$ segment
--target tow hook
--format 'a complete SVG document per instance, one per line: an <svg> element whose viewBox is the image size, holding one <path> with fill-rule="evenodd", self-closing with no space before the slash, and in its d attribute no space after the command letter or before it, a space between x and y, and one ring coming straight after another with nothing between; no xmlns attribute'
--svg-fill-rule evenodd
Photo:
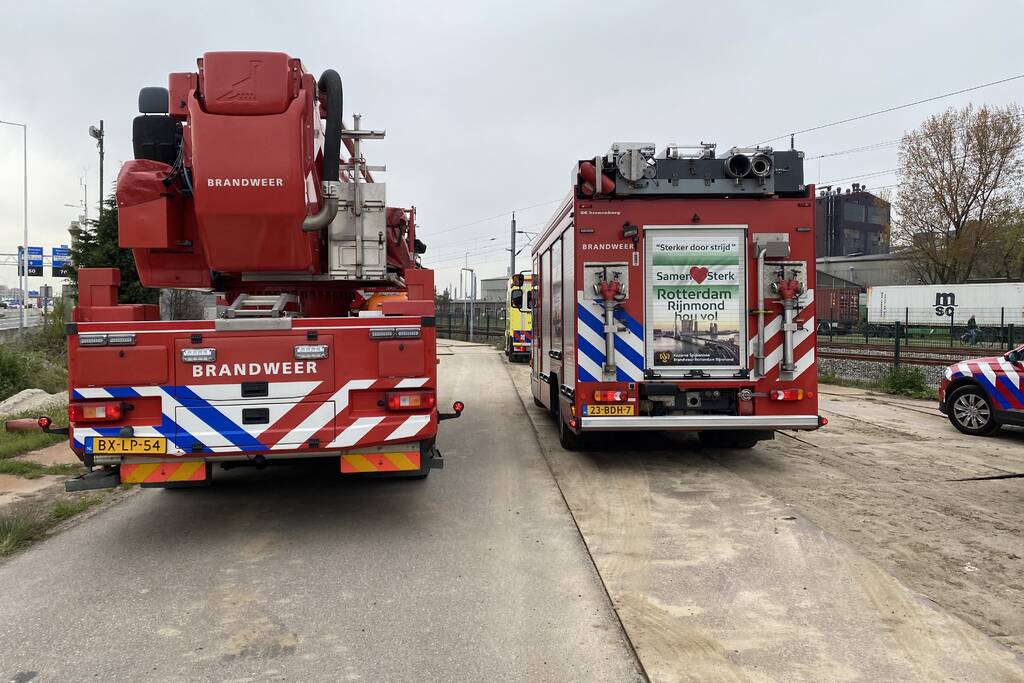
<svg viewBox="0 0 1024 683"><path fill-rule="evenodd" d="M444 461L441 453L435 446L430 449L426 463L429 469L444 469Z"/></svg>
<svg viewBox="0 0 1024 683"><path fill-rule="evenodd" d="M460 417L466 405L461 401L455 401L452 406L453 412L451 413L438 413L438 421L452 419Z"/></svg>

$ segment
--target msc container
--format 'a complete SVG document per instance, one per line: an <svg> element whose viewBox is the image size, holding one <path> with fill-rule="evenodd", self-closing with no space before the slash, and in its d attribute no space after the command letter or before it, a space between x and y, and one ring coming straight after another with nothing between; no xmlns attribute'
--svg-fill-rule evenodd
<svg viewBox="0 0 1024 683"><path fill-rule="evenodd" d="M955 324L964 323L974 314L978 325L1024 324L1024 283L987 283L983 284L947 284L868 287L867 308L868 321L872 323L885 323L902 322L919 325L949 325L951 317Z"/></svg>

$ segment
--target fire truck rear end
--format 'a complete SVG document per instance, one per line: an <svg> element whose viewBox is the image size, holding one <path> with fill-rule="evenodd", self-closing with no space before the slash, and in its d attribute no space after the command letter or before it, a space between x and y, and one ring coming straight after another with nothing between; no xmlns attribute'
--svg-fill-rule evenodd
<svg viewBox="0 0 1024 683"><path fill-rule="evenodd" d="M548 224L533 250L536 302L532 378L534 400L557 416L562 446L575 449L592 432L641 430L694 431L709 446L750 447L781 429L816 429L825 422L817 413L814 308L814 191L803 182L803 153L762 148L736 149L719 158L714 145L670 146L658 154L652 144L617 144L603 156L579 161L574 169L572 191Z"/></svg>
<svg viewBox="0 0 1024 683"><path fill-rule="evenodd" d="M132 250L143 286L216 292L218 305L204 319L161 320L156 306L118 303L119 270L82 268L78 273L79 300L69 332L69 441L91 472L67 485L72 490L136 483L154 486L202 485L210 481L213 463L262 466L289 459L336 458L341 473L423 477L443 463L434 443L439 419L459 414L438 415L432 271L419 268L414 209L387 207L384 184L375 181L362 152L363 141L382 138L385 133L342 124L342 79L329 69L317 80L298 59L272 52L211 52L198 59L198 71L170 74L168 88L143 88L133 129L135 159L122 166L117 187L120 246Z"/></svg>

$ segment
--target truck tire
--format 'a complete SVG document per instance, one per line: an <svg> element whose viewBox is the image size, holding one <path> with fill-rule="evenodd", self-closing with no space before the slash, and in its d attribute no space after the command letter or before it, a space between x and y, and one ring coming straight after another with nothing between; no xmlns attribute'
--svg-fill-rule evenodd
<svg viewBox="0 0 1024 683"><path fill-rule="evenodd" d="M973 385L967 385L955 390L947 399L947 415L953 426L962 433L974 436L986 436L997 430L1000 426L995 420L991 402L986 394L980 387Z"/></svg>
<svg viewBox="0 0 1024 683"><path fill-rule="evenodd" d="M757 436L741 433L711 430L698 432L698 437L703 447L714 449L752 449L760 440Z"/></svg>

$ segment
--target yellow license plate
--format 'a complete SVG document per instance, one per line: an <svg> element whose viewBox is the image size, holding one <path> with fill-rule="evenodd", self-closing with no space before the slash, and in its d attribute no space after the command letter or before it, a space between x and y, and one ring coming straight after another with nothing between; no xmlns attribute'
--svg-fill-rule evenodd
<svg viewBox="0 0 1024 683"><path fill-rule="evenodd" d="M583 404L583 416L634 416L635 405L593 405Z"/></svg>
<svg viewBox="0 0 1024 683"><path fill-rule="evenodd" d="M167 438L155 437L87 437L86 442L86 452L92 454L163 454L167 452Z"/></svg>

